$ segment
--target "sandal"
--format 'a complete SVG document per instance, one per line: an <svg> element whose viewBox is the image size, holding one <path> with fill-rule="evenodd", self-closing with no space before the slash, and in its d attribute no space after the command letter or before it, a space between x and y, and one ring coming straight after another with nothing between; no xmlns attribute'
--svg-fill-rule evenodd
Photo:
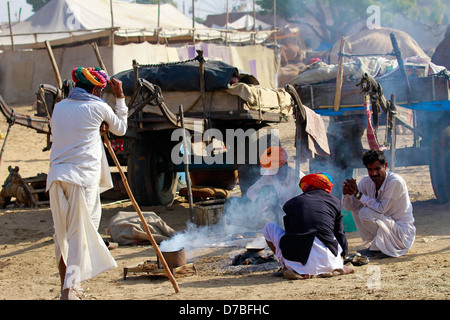
<svg viewBox="0 0 450 320"><path fill-rule="evenodd" d="M277 277L283 277L283 275L284 271L288 270L284 267L280 267L279 269L272 273L272 276Z"/></svg>
<svg viewBox="0 0 450 320"><path fill-rule="evenodd" d="M349 262L353 264L355 266L361 266L366 264L369 263L370 259L369 257L359 254L361 253L356 253L354 254L346 255L344 259L344 263L348 263Z"/></svg>

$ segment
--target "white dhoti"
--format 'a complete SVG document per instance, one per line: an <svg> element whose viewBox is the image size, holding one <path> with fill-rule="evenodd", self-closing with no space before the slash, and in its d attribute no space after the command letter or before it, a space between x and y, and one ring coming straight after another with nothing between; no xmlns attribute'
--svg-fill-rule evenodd
<svg viewBox="0 0 450 320"><path fill-rule="evenodd" d="M342 250L341 246L338 244L338 254L336 257L316 236L315 238L306 264L304 266L302 263L285 259L279 246L281 237L285 234L285 230L274 223L269 223L264 226L263 233L266 240L270 241L274 245L276 250L275 254L282 265L289 269L294 271L299 274L306 274L313 275L331 272L336 269L343 269L343 260L341 256Z"/></svg>
<svg viewBox="0 0 450 320"><path fill-rule="evenodd" d="M92 278L104 271L117 267L117 264L105 244L97 230L100 221L101 211L98 190L98 186L87 188L72 184L60 181L54 181L51 185L49 191L51 208L54 224L54 230L55 252L58 266L61 258L62 258L67 268L63 289L72 288L77 286L82 282Z"/></svg>
<svg viewBox="0 0 450 320"><path fill-rule="evenodd" d="M398 257L405 254L410 249L414 242L416 230L413 224L409 222L396 221L387 215L381 214L367 207L363 207L356 213L358 214L353 213L353 217L359 234L363 241L371 244L369 248L371 250L378 250L387 255L394 257Z"/></svg>

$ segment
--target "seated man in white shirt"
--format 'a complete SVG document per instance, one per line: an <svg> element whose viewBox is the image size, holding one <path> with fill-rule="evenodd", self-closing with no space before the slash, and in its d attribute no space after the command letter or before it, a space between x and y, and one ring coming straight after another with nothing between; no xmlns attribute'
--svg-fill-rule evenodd
<svg viewBox="0 0 450 320"><path fill-rule="evenodd" d="M345 210L351 211L358 231L365 244L370 244L369 248L358 252L370 257L378 256L379 258L388 256L393 257L398 257L405 254L411 247L414 242L416 230L414 223L413 210L405 181L399 175L387 171L388 164L383 152L378 150L368 150L362 157L363 163L368 171L368 176L363 177L358 185L355 179L347 179L343 184L343 206Z"/></svg>
<svg viewBox="0 0 450 320"><path fill-rule="evenodd" d="M262 173L262 177L253 184L247 191L247 198L253 201L263 201L268 204L268 210L273 210L274 221L281 226L284 213L282 209L285 203L290 199L302 193L299 184L300 180L304 175L303 171L297 172L288 165L288 155L282 147L274 146L267 149L262 155L260 161ZM261 191L267 188L269 185L273 191L269 193ZM275 206L269 204L275 204Z"/></svg>
<svg viewBox="0 0 450 320"><path fill-rule="evenodd" d="M108 80L106 73L98 68L81 68L73 68L72 77L76 85L70 92L67 98L56 104L51 119L52 138L53 138L50 157L50 166L47 181L54 227L55 252L61 280L61 300L78 299L75 289L82 282L117 265L97 230L99 226L101 215L100 189L112 187L112 181L99 128L108 129L114 134L123 136L127 129L127 108L121 82L115 79L108 81L116 97L115 111L100 97Z"/></svg>

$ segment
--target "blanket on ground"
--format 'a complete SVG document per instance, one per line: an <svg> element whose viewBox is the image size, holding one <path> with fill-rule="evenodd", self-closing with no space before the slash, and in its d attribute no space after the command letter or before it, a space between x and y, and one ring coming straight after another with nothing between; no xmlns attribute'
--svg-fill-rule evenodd
<svg viewBox="0 0 450 320"><path fill-rule="evenodd" d="M139 243L143 241L150 241L138 215L136 212L129 212L121 211L111 218L108 228L110 234L114 241L121 245L130 245ZM172 228L165 223L155 212L142 212L145 220L156 243L159 243L171 237L175 232Z"/></svg>

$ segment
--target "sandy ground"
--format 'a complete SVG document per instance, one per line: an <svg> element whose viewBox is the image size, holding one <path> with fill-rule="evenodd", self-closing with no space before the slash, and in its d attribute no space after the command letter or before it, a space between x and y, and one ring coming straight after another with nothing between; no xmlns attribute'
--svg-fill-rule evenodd
<svg viewBox="0 0 450 320"><path fill-rule="evenodd" d="M273 268L230 268L232 257L242 252L242 248L206 248L189 254L189 262L194 262L197 270L196 274L176 277L181 292L176 293L170 281L163 277L156 278L140 274L131 275L124 281L123 276L124 267L134 266L146 260L156 261L156 253L150 246L121 246L111 252L120 267L101 274L83 284L82 298L86 300L141 300L145 299L158 300L246 300L251 299L264 300L331 299L356 300L417 299L450 299L450 215L449 204L438 204L433 193L427 166L396 168L405 179L413 202L417 231L416 240L411 250L401 258L373 259L366 265L354 268L356 273L328 278L292 281L272 276ZM0 210L0 299L53 300L59 299L59 278L54 255L52 216L49 208L20 208L10 207ZM12 128L5 147L0 168L0 181L6 179L8 166L19 166L22 177L29 177L48 170L49 152L41 152L45 145L45 136L15 124ZM189 214L187 203L177 202L172 207L142 207L142 211L154 211L169 225L177 231L184 230ZM106 231L110 218L120 211L134 211L130 202L111 204L105 201L100 229L102 236L108 238ZM278 126L284 145L293 151L293 122ZM348 232L349 250L354 253L363 243L356 232ZM30 106L15 107L16 112L34 114ZM0 133L6 133L7 123L2 119L0 123Z"/></svg>

